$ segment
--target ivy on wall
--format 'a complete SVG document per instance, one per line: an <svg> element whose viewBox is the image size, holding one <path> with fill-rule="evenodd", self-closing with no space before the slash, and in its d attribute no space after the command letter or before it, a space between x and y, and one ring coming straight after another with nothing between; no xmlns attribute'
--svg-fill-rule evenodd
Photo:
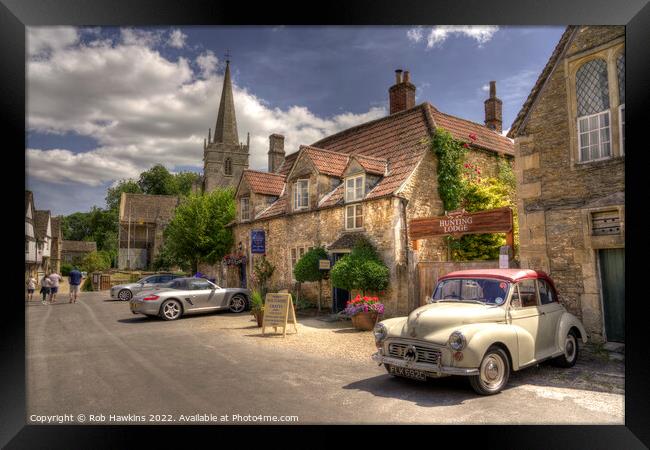
<svg viewBox="0 0 650 450"><path fill-rule="evenodd" d="M445 211L451 211L457 209L460 205L463 191L462 166L469 145L453 138L450 133L441 128L437 128L432 140L432 149L438 160L437 176L438 180L438 191L444 207Z"/></svg>

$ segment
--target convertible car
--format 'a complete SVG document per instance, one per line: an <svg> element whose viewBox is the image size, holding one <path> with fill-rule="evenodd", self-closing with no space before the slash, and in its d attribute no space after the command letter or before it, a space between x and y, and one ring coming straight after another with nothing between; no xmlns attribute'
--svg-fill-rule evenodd
<svg viewBox="0 0 650 450"><path fill-rule="evenodd" d="M479 394L486 395L499 393L508 382L510 373L549 359L560 367L572 367L578 358L580 341L587 343L587 334L581 322L560 304L553 281L542 271L511 269L491 269L458 271L450 273L440 278L428 305L416 309L406 317L391 318L377 324L374 331L378 352L371 357L393 375L421 380L451 375L467 376L473 389Z"/></svg>
<svg viewBox="0 0 650 450"><path fill-rule="evenodd" d="M250 303L250 291L242 288L222 288L204 278L178 278L157 288L141 292L133 297L129 302L131 311L135 314L143 314L149 316L159 316L165 320L175 320L186 314L206 313L218 310L228 309L232 312L239 313L249 309Z"/></svg>

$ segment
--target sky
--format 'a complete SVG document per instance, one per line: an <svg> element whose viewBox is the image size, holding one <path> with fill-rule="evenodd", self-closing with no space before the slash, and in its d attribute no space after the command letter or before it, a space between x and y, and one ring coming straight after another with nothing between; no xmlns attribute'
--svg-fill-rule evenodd
<svg viewBox="0 0 650 450"><path fill-rule="evenodd" d="M108 28L28 27L27 32L27 91L26 168L27 188L34 192L36 209L49 209L55 216L90 210L91 206L105 207L106 189L121 179L132 178L159 162L172 171L202 171L203 140L214 126L221 92L226 51L230 56L234 96L240 142L250 133L250 169L267 170L268 135L275 133L285 134L285 151L289 154L328 135L388 114L388 89L394 82L396 69L408 70L416 87L416 103L428 101L443 112L483 124L489 80L497 81L497 96L503 100L503 128L506 133L564 31L564 27L439 26L274 26L173 26L161 28Z"/></svg>

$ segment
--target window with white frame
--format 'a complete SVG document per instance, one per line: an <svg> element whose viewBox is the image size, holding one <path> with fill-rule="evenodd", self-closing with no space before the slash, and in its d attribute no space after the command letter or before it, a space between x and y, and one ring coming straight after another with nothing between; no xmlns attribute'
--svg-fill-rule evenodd
<svg viewBox="0 0 650 450"><path fill-rule="evenodd" d="M347 230L359 229L363 228L363 204L355 204L353 205L346 206L346 218L345 218Z"/></svg>
<svg viewBox="0 0 650 450"><path fill-rule="evenodd" d="M310 247L303 246L301 247L295 247L290 249L291 268L292 278L293 276L293 271L297 262L307 251L311 250L315 247L313 246L308 246Z"/></svg>
<svg viewBox="0 0 650 450"><path fill-rule="evenodd" d="M293 208L294 210L305 209L309 207L309 179L302 179L294 183Z"/></svg>
<svg viewBox="0 0 650 450"><path fill-rule="evenodd" d="M249 197L242 197L240 200L241 221L246 221L250 220L250 201Z"/></svg>
<svg viewBox="0 0 650 450"><path fill-rule="evenodd" d="M581 162L603 159L611 156L611 150L609 100L609 95L606 60L600 59L593 59L581 66L576 73L576 84L578 137L579 158Z"/></svg>
<svg viewBox="0 0 650 450"><path fill-rule="evenodd" d="M345 198L346 202L357 201L363 199L364 195L364 187L365 175L357 175L359 176L351 177L346 179L346 189Z"/></svg>
<svg viewBox="0 0 650 450"><path fill-rule="evenodd" d="M617 58L617 77L618 81L619 103L619 128L620 140L621 154L624 154L625 146L625 127L624 129L625 121L625 55L622 51Z"/></svg>

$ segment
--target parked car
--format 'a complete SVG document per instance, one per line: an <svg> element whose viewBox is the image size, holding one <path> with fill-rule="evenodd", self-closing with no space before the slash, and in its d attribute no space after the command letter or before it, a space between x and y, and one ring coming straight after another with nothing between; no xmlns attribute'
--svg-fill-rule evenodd
<svg viewBox="0 0 650 450"><path fill-rule="evenodd" d="M127 301L131 300L134 295L140 292L162 286L163 285L177 278L182 277L182 275L164 274L156 274L154 275L146 276L134 283L124 284L113 286L110 291L110 295L112 299Z"/></svg>
<svg viewBox="0 0 650 450"><path fill-rule="evenodd" d="M456 271L441 277L428 304L416 309L406 317L391 318L377 324L374 331L378 352L371 357L393 375L421 380L450 375L467 376L473 389L479 394L488 395L500 392L507 383L511 373L549 359L560 367L573 367L579 355L579 342L587 343L587 334L580 320L570 313L559 303L556 288L550 277L541 271L512 269L491 269Z"/></svg>
<svg viewBox="0 0 650 450"><path fill-rule="evenodd" d="M143 314L149 316L159 316L165 320L175 320L186 314L204 313L227 309L235 313L240 313L250 308L250 290L241 288L222 288L206 279L200 278L178 278L165 285L153 290L143 291L133 297L130 301L130 309L135 314Z"/></svg>

